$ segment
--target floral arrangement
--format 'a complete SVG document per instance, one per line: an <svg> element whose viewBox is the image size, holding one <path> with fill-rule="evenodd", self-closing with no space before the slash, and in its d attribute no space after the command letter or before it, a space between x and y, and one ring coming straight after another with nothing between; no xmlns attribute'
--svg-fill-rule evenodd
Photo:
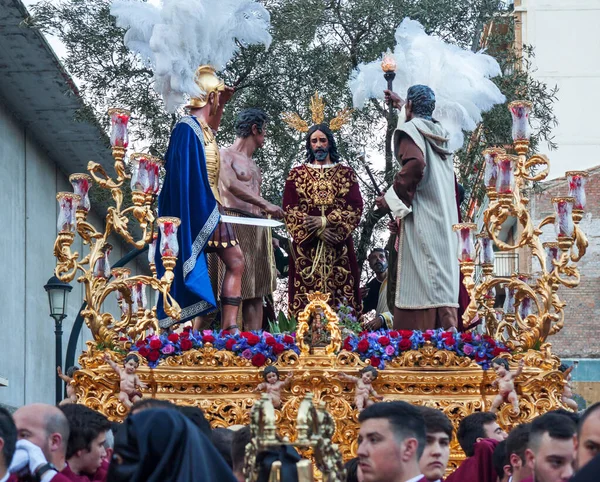
<svg viewBox="0 0 600 482"><path fill-rule="evenodd" d="M397 357L404 352L412 350L417 350L425 346L426 342L441 350L452 351L458 355L473 359L484 369L488 369L493 359L502 353L510 351L503 345L489 336L469 333L462 333L446 331L442 329L421 331L401 330L388 330L382 329L377 331L369 332L364 331L358 335L352 335L345 337L342 349L357 353L363 361L369 359L372 366L381 369L385 368L385 363Z"/></svg>
<svg viewBox="0 0 600 482"><path fill-rule="evenodd" d="M210 343L216 350L227 350L251 361L252 365L257 367L264 366L268 360L275 361L279 355L290 349L299 355L300 351L296 343L295 334L271 334L265 331L245 332L231 334L213 330L204 330L200 332L185 329L180 333L165 333L158 335L151 335L132 344L130 351L138 354L147 360L149 368L154 368L159 364L161 359L178 355L193 349L199 349Z"/></svg>
<svg viewBox="0 0 600 482"><path fill-rule="evenodd" d="M337 314L339 321L338 323L344 334L350 334L350 332L358 334L363 331L362 325L356 316L356 314L353 308L347 304L347 301L344 297L343 303L339 303L337 306Z"/></svg>

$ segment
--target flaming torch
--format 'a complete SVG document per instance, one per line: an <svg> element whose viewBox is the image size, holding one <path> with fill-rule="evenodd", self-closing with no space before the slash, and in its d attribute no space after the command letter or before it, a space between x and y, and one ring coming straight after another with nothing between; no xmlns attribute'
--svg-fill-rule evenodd
<svg viewBox="0 0 600 482"><path fill-rule="evenodd" d="M381 67L384 73L384 77L387 82L387 88L390 92L393 91L393 81L396 76L396 71L397 65L394 57L392 53L388 50L384 55L382 60ZM389 105L389 120L392 120L393 107L391 99Z"/></svg>

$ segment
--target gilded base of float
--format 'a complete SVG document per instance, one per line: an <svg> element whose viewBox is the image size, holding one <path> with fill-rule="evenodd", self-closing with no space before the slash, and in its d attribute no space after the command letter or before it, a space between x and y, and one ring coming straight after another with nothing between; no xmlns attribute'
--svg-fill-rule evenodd
<svg viewBox="0 0 600 482"><path fill-rule="evenodd" d="M262 380L262 368L255 367L247 360L226 351L206 347L167 359L154 369L141 365L138 372L142 381L149 385L143 396L166 400L177 404L198 406L203 410L214 428L250 423L250 409L260 398L260 394L251 392ZM388 364L372 385L387 401L398 400L441 409L452 421L456 429L460 420L471 413L489 409L497 390L491 387L495 376L491 370L485 372L473 360L427 345L422 350L406 352ZM312 393L316 402L323 401L336 422L336 431L332 441L338 444L345 460L355 456L357 448L358 412L353 406L354 387L336 377L341 372L355 374L366 365L355 353L344 351L330 355L318 347L313 355L297 355L292 352L284 352L275 364L283 378L291 369L293 376L291 384L283 393L283 405L276 415L279 434L294 441L297 435L295 425L299 404L307 393ZM548 344L540 351L529 350L526 354L506 355L514 372L520 359L524 358L525 368L516 382L521 414L515 416L509 404L503 404L498 414L500 425L509 430L513 425L530 421L539 414L562 407L561 398L564 383L562 374L558 371L559 359L550 353ZM82 369L75 373L75 386L79 402L103 413L113 421L122 420L128 411L118 400L118 376L103 360L103 353L90 344L88 351L79 358ZM451 446L450 470L459 465L464 456L455 439ZM111 353L113 360L120 360L124 355Z"/></svg>

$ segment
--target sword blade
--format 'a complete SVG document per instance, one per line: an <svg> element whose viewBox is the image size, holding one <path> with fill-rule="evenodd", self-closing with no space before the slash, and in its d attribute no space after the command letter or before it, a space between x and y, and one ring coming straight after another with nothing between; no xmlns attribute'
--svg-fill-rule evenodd
<svg viewBox="0 0 600 482"><path fill-rule="evenodd" d="M239 217L227 215L221 215L221 221L226 223L257 226L264 227L276 227L283 226L283 223L279 221L271 219L261 218Z"/></svg>

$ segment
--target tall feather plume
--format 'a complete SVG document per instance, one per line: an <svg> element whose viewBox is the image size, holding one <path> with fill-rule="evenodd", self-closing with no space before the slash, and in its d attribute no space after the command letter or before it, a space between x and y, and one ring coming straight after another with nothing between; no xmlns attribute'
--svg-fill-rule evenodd
<svg viewBox="0 0 600 482"><path fill-rule="evenodd" d="M434 118L441 122L450 134L449 148L454 151L462 146L464 138L463 131L472 131L482 119L481 113L490 110L494 105L505 102L505 97L490 79L501 74L501 70L496 60L482 51L475 53L447 43L435 36L428 36L419 22L405 18L395 32L396 46L393 53L398 67L394 84L394 90L404 97L410 86L417 84L426 84L434 90L436 97L436 108L434 112ZM387 86L381 68L381 60L359 65L351 75L349 85L353 95L354 107L362 108L368 99L373 98L383 99L383 91Z"/></svg>
<svg viewBox="0 0 600 482"><path fill-rule="evenodd" d="M241 47L259 44L269 48L272 38L269 32L270 24L270 13L256 0L163 0L159 7L138 0L113 0L110 13L117 18L117 26L128 29L124 39L125 45L132 51L139 54L154 70L155 89L162 95L167 109L171 112L184 102L186 95L195 96L203 94L193 80L198 65L209 64L219 70L223 69Z"/></svg>

